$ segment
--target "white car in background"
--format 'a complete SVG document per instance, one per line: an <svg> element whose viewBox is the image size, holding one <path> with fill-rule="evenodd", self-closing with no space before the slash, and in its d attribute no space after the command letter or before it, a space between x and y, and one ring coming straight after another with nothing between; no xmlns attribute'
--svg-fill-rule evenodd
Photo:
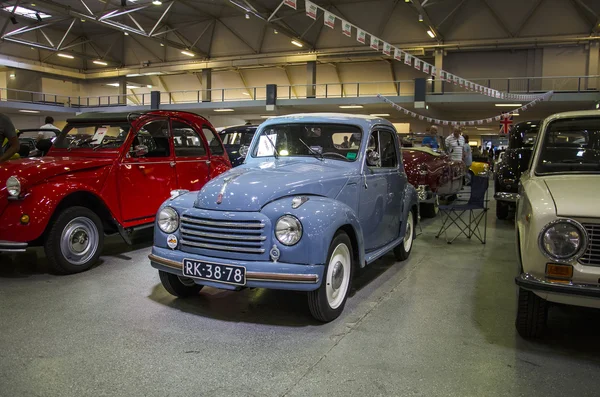
<svg viewBox="0 0 600 397"><path fill-rule="evenodd" d="M600 111L581 111L556 114L546 119L541 127L539 138L535 146L530 168L521 177L516 219L519 265L519 276L515 279L518 286L518 304L516 322L517 330L522 337L539 337L545 329L549 303L556 303L596 308L600 308Z"/></svg>

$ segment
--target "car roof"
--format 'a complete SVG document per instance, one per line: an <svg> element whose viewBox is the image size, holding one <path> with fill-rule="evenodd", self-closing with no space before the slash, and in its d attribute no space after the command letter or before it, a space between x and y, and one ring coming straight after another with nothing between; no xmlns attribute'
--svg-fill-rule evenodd
<svg viewBox="0 0 600 397"><path fill-rule="evenodd" d="M254 124L250 125L242 125L229 127L225 128L219 132L221 134L230 132L234 132L242 130L252 130L250 129L256 130L258 127L258 125Z"/></svg>
<svg viewBox="0 0 600 397"><path fill-rule="evenodd" d="M547 118L549 119L570 118L595 116L600 117L600 110L597 109L595 110L571 111L558 113L552 115Z"/></svg>
<svg viewBox="0 0 600 397"><path fill-rule="evenodd" d="M290 123L335 123L359 125L367 130L374 125L385 125L389 127L394 128L392 123L385 119L377 117L366 115L339 113L300 113L298 114L293 114L273 117L264 122L261 126L266 126L275 124Z"/></svg>
<svg viewBox="0 0 600 397"><path fill-rule="evenodd" d="M67 119L67 123L73 124L78 123L84 123L111 122L116 123L123 122L130 123L134 120L142 116L149 115L158 115L179 114L183 113L203 118L205 118L193 112L176 111L150 110L151 111L131 112L88 112L82 113L72 118Z"/></svg>

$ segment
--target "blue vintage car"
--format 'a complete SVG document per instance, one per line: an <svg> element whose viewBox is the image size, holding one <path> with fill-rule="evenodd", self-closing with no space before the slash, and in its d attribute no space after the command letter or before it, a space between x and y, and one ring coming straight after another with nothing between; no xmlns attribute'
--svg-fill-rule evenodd
<svg viewBox="0 0 600 397"><path fill-rule="evenodd" d="M252 140L244 164L223 174L207 183L199 192L175 191L159 210L150 260L153 267L159 270L161 282L167 291L178 297L194 296L204 286L235 290L250 287L307 291L310 310L315 319L326 322L337 318L343 310L348 294L353 273L392 250L399 261L409 257L415 233L415 226L419 218L417 192L408 182L403 168L396 130L391 123L381 118L339 114L302 114L273 118L262 124Z"/></svg>

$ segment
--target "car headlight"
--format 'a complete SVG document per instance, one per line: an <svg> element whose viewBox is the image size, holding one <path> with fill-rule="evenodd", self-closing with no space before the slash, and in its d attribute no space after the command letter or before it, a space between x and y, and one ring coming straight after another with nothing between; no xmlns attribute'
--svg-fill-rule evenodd
<svg viewBox="0 0 600 397"><path fill-rule="evenodd" d="M179 224L179 217L177 212L173 208L169 207L165 207L158 213L158 225L161 230L166 233L173 233L178 228Z"/></svg>
<svg viewBox="0 0 600 397"><path fill-rule="evenodd" d="M566 219L561 219L548 223L542 230L539 237L539 242L540 248L545 255L551 259L556 260L563 260L579 258L585 250L587 245L587 234L583 226L574 220Z"/></svg>
<svg viewBox="0 0 600 397"><path fill-rule="evenodd" d="M10 176L12 177L9 177L6 183L6 187L8 192L10 196L14 197L18 197L20 195L21 191L21 184L18 178L14 176Z"/></svg>
<svg viewBox="0 0 600 397"><path fill-rule="evenodd" d="M278 241L287 246L290 246L294 245L301 239L303 230L301 222L295 217L291 215L283 215L277 222L275 228L275 235Z"/></svg>

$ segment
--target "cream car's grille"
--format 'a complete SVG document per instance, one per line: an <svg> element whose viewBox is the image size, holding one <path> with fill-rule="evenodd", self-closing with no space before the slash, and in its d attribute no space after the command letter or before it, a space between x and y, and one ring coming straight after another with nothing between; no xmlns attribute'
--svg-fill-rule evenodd
<svg viewBox="0 0 600 397"><path fill-rule="evenodd" d="M587 265L600 266L600 224L593 224L583 223L588 235L588 245L587 249L583 255L579 260L580 263Z"/></svg>

